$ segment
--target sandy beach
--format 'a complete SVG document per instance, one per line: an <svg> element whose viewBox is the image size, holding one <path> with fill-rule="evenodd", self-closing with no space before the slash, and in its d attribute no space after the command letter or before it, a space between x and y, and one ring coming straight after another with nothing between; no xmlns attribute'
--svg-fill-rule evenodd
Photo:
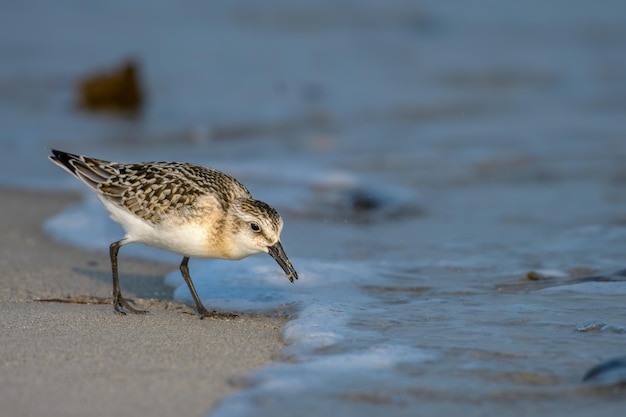
<svg viewBox="0 0 626 417"><path fill-rule="evenodd" d="M280 330L285 323L285 318L243 315L233 320L199 320L191 307L172 301L172 289L163 284L163 276L178 266L130 259L121 254L121 283L124 293L139 306L150 310L149 314L141 316L115 314L110 304L111 287L108 254L78 250L54 242L41 233L41 223L79 198L74 194L63 192L54 193L0 188L0 231L2 278L0 282L0 314L3 318L1 337L0 400L2 415L18 417L35 415L60 416L110 415L191 416L204 415L224 397L234 392L245 383L245 376L255 369L269 363L282 345Z"/></svg>

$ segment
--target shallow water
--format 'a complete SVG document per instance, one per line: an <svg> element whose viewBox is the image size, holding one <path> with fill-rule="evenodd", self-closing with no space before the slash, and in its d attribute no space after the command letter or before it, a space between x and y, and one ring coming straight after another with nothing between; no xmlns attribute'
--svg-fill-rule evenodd
<svg viewBox="0 0 626 417"><path fill-rule="evenodd" d="M626 11L621 2L525 2L515 6L485 0L471 3L411 2L257 2L163 3L148 8L111 3L96 11L57 1L53 14L31 13L32 4L21 3L0 16L2 66L0 70L0 123L5 151L0 157L0 180L14 185L81 188L79 183L45 161L45 145L122 161L173 159L196 162L222 169L242 180L256 196L276 206L285 219L283 242L301 277L291 286L275 263L264 254L238 262L191 260L191 273L206 305L227 309L294 312L294 318L282 332L287 344L278 362L241 381L244 390L221 403L210 415L346 415L484 414L622 415L623 389L581 383L587 369L605 360L624 355L626 321L622 310L626 289L623 275L626 241L624 208L626 117ZM75 77L131 54L142 62L151 103L139 120L85 115L74 109L71 85ZM44 229L63 242L104 249L122 233L92 196L47 222ZM179 260L151 249L128 246L124 254ZM166 278L181 300L190 296L176 270ZM115 21L116 30L104 39L100 33ZM34 30L20 30L26 20Z"/></svg>

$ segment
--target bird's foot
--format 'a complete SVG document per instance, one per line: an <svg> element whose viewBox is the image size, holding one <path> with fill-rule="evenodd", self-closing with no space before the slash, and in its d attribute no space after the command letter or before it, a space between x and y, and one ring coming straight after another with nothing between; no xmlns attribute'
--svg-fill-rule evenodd
<svg viewBox="0 0 626 417"><path fill-rule="evenodd" d="M126 315L127 313L136 314L145 314L149 312L146 310L140 310L135 308L131 306L129 302L124 298L120 295L114 296L113 302L114 310L118 313L122 315Z"/></svg>
<svg viewBox="0 0 626 417"><path fill-rule="evenodd" d="M200 317L200 319L208 318L221 319L225 320L232 319L239 317L238 315L234 313L215 311L216 310L210 311L209 312L206 308L202 307L204 308L198 309L198 313Z"/></svg>

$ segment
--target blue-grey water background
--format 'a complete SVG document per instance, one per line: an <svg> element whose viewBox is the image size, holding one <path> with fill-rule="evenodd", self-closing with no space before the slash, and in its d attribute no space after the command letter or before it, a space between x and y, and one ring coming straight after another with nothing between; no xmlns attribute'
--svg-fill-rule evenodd
<svg viewBox="0 0 626 417"><path fill-rule="evenodd" d="M622 276L609 274L626 266L626 5L620 1L349 1L136 1L84 2L4 1L0 15L0 179L3 184L50 189L73 189L85 192L85 201L49 220L43 228L62 242L105 250L122 232L78 182L45 160L48 146L118 161L171 160L195 162L227 171L248 185L254 196L276 206L286 220L282 243L302 276L293 286L266 254L238 262L191 260L191 271L206 305L228 309L296 312L283 332L287 345L275 362L241 382L243 390L206 412L212 416L379 415L623 415L623 392L581 383L582 375L593 365L626 352L625 284ZM76 82L81 76L113 67L130 56L139 62L148 103L140 118L87 114L76 108ZM178 261L177 256L129 245L122 254ZM190 299L174 265L167 279L179 299Z"/></svg>

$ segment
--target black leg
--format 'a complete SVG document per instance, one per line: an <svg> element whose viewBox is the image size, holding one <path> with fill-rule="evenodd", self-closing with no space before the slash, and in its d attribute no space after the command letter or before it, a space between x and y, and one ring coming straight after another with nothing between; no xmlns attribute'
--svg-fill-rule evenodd
<svg viewBox="0 0 626 417"><path fill-rule="evenodd" d="M188 267L189 257L184 257L180 265L180 270L183 277L188 286L189 289L196 305L196 307L201 318L207 317L218 318L234 318L238 316L236 314L219 312L215 311L210 312L205 308L198 295L190 276Z"/></svg>
<svg viewBox="0 0 626 417"><path fill-rule="evenodd" d="M110 255L112 271L113 285L113 304L115 311L123 315L125 315L127 311L134 314L144 314L148 312L145 310L140 310L133 308L122 295L121 290L119 285L118 270L117 258L120 247L123 246L123 241L112 242L110 246Z"/></svg>

